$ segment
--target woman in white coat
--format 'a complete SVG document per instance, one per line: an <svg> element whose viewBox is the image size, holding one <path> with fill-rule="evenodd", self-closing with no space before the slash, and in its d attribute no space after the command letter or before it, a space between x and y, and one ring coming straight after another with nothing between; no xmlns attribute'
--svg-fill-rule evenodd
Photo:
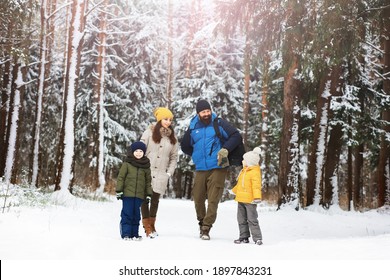
<svg viewBox="0 0 390 280"><path fill-rule="evenodd" d="M173 127L171 125L173 118L172 112L168 108L159 107L154 112L157 122L153 124L143 133L140 140L145 143L147 147L146 154L150 161L151 165L152 184L153 194L149 203L146 199L141 206L142 220L145 231L147 237L154 238L157 234L155 227L156 218L160 196L164 194L167 188L169 178L173 175L177 164L178 150L178 141L174 133Z"/></svg>

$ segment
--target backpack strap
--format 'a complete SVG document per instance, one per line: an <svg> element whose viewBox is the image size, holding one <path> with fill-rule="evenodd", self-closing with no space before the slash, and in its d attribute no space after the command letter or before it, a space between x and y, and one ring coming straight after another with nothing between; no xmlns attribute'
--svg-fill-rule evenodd
<svg viewBox="0 0 390 280"><path fill-rule="evenodd" d="M222 141L224 140L222 136L220 131L218 121L219 123L219 119L218 117L214 119L213 122L213 126L216 134L218 138Z"/></svg>

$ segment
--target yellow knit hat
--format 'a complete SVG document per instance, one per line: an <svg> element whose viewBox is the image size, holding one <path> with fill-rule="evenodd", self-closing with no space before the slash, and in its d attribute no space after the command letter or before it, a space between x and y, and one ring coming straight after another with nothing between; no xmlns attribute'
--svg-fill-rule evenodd
<svg viewBox="0 0 390 280"><path fill-rule="evenodd" d="M154 116L156 117L157 121L157 122L163 119L173 119L173 114L168 108L160 107L154 110Z"/></svg>

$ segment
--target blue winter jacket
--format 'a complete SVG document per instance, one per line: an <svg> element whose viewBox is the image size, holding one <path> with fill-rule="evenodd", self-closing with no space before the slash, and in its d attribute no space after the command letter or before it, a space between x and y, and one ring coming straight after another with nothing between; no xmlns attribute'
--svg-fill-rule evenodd
<svg viewBox="0 0 390 280"><path fill-rule="evenodd" d="M228 122L222 119L219 119L219 126L221 134L225 140L223 144L216 134L213 126L213 122L217 115L212 112L212 121L207 126L199 119L198 115L192 118L189 127L181 141L181 148L184 153L191 156L197 171L204 171L218 168L222 168L218 164L217 156L218 152L221 148L225 148L230 152L239 144L242 138L238 130Z"/></svg>

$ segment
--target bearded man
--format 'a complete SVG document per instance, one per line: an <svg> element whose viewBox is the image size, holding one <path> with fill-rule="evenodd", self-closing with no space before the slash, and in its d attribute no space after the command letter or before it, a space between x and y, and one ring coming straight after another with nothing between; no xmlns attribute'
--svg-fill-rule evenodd
<svg viewBox="0 0 390 280"><path fill-rule="evenodd" d="M196 115L191 119L190 124L181 141L181 148L184 153L192 157L192 160L195 165L195 173L193 189L192 193L194 201L197 218L200 230L200 238L203 240L210 240L210 230L216 220L218 205L223 194L226 175L229 164L228 157L229 151L232 151L243 141L239 131L228 122L218 117L212 110L209 102L202 99L197 102L196 107ZM217 136L214 126L214 119L218 122L219 129L223 140ZM206 200L208 201L206 208Z"/></svg>

